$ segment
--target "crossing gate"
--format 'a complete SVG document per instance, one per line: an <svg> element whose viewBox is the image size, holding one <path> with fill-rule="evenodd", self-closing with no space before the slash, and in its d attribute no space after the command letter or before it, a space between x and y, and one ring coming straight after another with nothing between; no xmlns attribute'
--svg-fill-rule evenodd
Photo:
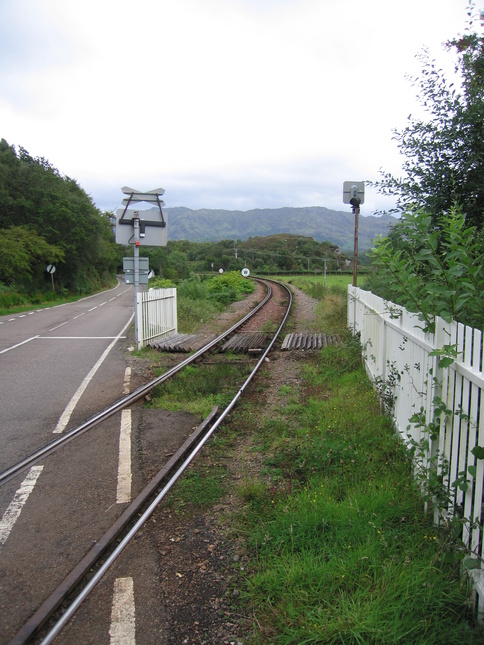
<svg viewBox="0 0 484 645"><path fill-rule="evenodd" d="M177 334L177 297L176 288L169 288L165 289L151 289L148 291L137 294L138 336L136 340L138 349L140 349L152 341Z"/></svg>

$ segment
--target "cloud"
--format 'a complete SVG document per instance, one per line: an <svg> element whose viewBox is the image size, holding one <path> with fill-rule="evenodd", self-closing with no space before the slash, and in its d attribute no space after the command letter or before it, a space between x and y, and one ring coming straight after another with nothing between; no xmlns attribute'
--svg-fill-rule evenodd
<svg viewBox="0 0 484 645"><path fill-rule="evenodd" d="M415 92L404 75L419 72L414 56L425 44L443 61L441 42L464 30L467 0L407 0L406 4L378 0L176 0L83 0L82 4L55 0L3 0L0 9L0 82L4 88L0 102L0 136L38 156L45 157L67 175L76 178L100 208L114 209L121 198L120 186L127 184L144 189L164 185L166 205L249 209L254 207L320 205L333 208L340 204L343 180L376 179L381 167L398 174L401 163L392 137L392 128L402 126L415 105ZM368 195L369 210L383 199Z"/></svg>

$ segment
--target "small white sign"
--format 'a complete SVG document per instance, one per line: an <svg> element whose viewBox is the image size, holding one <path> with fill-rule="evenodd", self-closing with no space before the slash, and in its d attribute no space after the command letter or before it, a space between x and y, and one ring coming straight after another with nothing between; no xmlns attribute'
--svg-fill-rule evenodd
<svg viewBox="0 0 484 645"><path fill-rule="evenodd" d="M223 268L220 268L219 270L219 274L223 274L224 271Z"/></svg>
<svg viewBox="0 0 484 645"><path fill-rule="evenodd" d="M248 277L250 274L250 270L247 268L243 268L245 269L242 269L241 273L243 277Z"/></svg>
<svg viewBox="0 0 484 645"><path fill-rule="evenodd" d="M49 264L46 268L46 271L50 274L51 274L55 273L56 269L57 268L53 265Z"/></svg>

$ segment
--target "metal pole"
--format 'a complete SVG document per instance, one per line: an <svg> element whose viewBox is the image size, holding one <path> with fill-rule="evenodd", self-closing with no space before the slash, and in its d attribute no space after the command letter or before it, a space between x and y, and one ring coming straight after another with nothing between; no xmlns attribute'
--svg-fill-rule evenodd
<svg viewBox="0 0 484 645"><path fill-rule="evenodd" d="M134 307L135 317L135 342L138 347L138 312L137 303L139 288L139 257L140 235L140 228L139 213L135 212L133 220L135 244L134 249L134 291L135 303Z"/></svg>
<svg viewBox="0 0 484 645"><path fill-rule="evenodd" d="M354 245L354 253L353 274L353 286L356 287L357 285L357 272L358 250L358 218L360 210L359 205L357 206L353 206L353 210L355 215L355 222Z"/></svg>

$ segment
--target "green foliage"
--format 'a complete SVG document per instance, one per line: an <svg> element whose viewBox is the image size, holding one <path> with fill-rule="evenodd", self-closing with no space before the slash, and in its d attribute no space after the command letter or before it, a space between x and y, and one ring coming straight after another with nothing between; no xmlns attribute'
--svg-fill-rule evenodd
<svg viewBox="0 0 484 645"><path fill-rule="evenodd" d="M242 277L240 273L236 272L230 273L222 274L208 281L207 286L210 297L214 299L221 305L226 306L240 299L244 295L251 293L254 289L254 283Z"/></svg>
<svg viewBox="0 0 484 645"><path fill-rule="evenodd" d="M366 287L382 297L405 307L410 311L419 313L426 329L433 329L434 316L438 315L447 321L454 319L477 328L484 324L484 272L482 234L478 234L475 227L467 226L465 218L461 211L452 208L440 217L438 226L434 225L431 215L424 211L406 212L387 238L380 238L369 254L376 271L367 279Z"/></svg>
<svg viewBox="0 0 484 645"><path fill-rule="evenodd" d="M215 405L222 408L229 402L236 391L237 386L248 371L248 367L229 364L222 362L204 366L190 366L185 368L176 378L168 380L155 388L151 404L154 407L178 411L182 409L197 414L202 418L206 417Z"/></svg>
<svg viewBox="0 0 484 645"><path fill-rule="evenodd" d="M100 213L90 198L72 178L62 176L45 158L33 158L21 147L18 152L3 139L0 142L0 225L2 237L15 236L20 241L16 250L2 248L2 253L9 253L8 261L2 263L2 279L10 285L40 291L49 286L50 277L38 265L56 261L56 284L61 288L80 294L106 285L118 267L121 247L116 248L110 215Z"/></svg>
<svg viewBox="0 0 484 645"><path fill-rule="evenodd" d="M259 420L251 436L251 446L257 446L267 469L239 485L238 493L245 504L230 527L246 539L249 557L241 593L248 613L255 616L257 627L251 643L478 643L482 638L482 629L472 624L469 588L462 579L456 560L448 557L452 535L443 528L436 529L423 509L404 446L394 437L390 419L381 415L379 405L354 346L346 343L343 348L326 348L316 360L306 362L299 389L292 391L286 405L281 402L267 410L266 399L254 413ZM246 422L239 420L241 433Z"/></svg>
<svg viewBox="0 0 484 645"><path fill-rule="evenodd" d="M32 283L39 284L44 276L47 264L52 263L62 262L65 255L63 249L58 246L49 244L43 237L25 227L17 226L11 226L0 234L0 280L9 284L28 285Z"/></svg>
<svg viewBox="0 0 484 645"><path fill-rule="evenodd" d="M149 258L151 268L160 276L166 279L177 280L188 278L192 273L209 273L217 276L220 268L226 273L239 272L246 266L253 273L272 273L292 271L299 273L321 274L326 266L328 271L342 270L345 266L346 260L337 247L329 242L318 242L312 238L295 235L284 234L252 238L246 241L224 240L216 242L192 242L185 240L170 240L166 247L160 248L143 247L140 254Z"/></svg>
<svg viewBox="0 0 484 645"><path fill-rule="evenodd" d="M223 473L213 468L209 471L204 473L193 472L188 472L177 482L174 493L175 497L175 504L178 510L189 504L201 508L207 505L218 502L224 492L223 483Z"/></svg>
<svg viewBox="0 0 484 645"><path fill-rule="evenodd" d="M397 207L403 211L416 206L424 209L436 223L455 203L466 216L466 223L481 228L483 223L484 177L484 38L473 31L474 1L469 1L469 27L467 35L457 37L447 43L447 49L457 53L456 72L460 78L460 88L447 80L444 74L430 58L428 51L424 51L420 57L423 66L421 79L412 79L419 91L418 99L428 114L427 120L409 116L407 125L402 131L394 130L394 137L401 152L405 158L403 166L404 174L403 178L396 178L389 173L383 173L383 179L375 184L383 194L397 196Z"/></svg>

